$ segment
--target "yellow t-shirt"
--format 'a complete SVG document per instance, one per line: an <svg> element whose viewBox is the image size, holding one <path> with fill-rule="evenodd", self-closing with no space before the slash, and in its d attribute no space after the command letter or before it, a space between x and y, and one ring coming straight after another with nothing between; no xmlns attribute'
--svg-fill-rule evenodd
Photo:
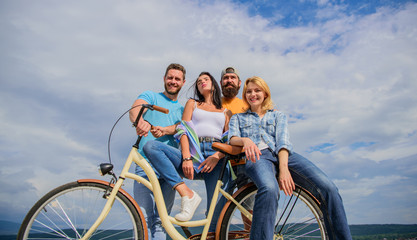
<svg viewBox="0 0 417 240"><path fill-rule="evenodd" d="M248 108L249 107L243 100L236 97L232 99L227 99L223 97L222 98L222 107L229 109L232 113L233 114L245 112Z"/></svg>

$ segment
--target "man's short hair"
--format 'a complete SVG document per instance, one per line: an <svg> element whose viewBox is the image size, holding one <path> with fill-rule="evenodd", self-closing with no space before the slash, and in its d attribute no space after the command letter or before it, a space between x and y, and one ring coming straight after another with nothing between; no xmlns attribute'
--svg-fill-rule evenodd
<svg viewBox="0 0 417 240"><path fill-rule="evenodd" d="M232 73L236 74L239 80L240 80L239 73L234 67L229 67L225 68L223 71L222 69L221 77L220 81L222 81L223 77L226 73Z"/></svg>
<svg viewBox="0 0 417 240"><path fill-rule="evenodd" d="M167 68L164 76L165 78L169 70L173 69L178 70L182 72L183 72L183 77L185 80L186 71L184 67L180 64L176 63L171 63Z"/></svg>

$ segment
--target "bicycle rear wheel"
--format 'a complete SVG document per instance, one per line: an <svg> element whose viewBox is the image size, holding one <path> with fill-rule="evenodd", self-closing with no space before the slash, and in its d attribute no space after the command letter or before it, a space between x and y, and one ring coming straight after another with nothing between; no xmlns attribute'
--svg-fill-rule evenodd
<svg viewBox="0 0 417 240"><path fill-rule="evenodd" d="M327 239L328 237L324 224L323 216L315 199L309 193L298 186L296 188L292 196L286 196L281 190L280 194L279 207L276 218L275 239ZM224 207L222 214L219 218L220 224L219 239L223 240L238 239L249 239L250 233L251 221L242 215L240 211L235 204L230 201ZM251 212L253 207L254 200L257 190L255 185L251 183L238 190L241 192L234 199L241 204L245 209Z"/></svg>
<svg viewBox="0 0 417 240"><path fill-rule="evenodd" d="M17 239L80 239L88 230L93 224L101 212L107 201L103 196L107 189L107 185L94 182L72 182L61 186L49 192L36 203L28 213L21 225ZM119 191L116 196L115 201L107 217L94 233L90 239L144 239L144 233L142 221L135 207L130 200Z"/></svg>

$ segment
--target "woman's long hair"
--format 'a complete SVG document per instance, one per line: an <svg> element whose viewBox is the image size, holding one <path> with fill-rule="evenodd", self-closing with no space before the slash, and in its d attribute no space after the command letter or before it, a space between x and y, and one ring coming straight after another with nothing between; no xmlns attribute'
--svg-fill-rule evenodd
<svg viewBox="0 0 417 240"><path fill-rule="evenodd" d="M274 103L272 102L270 90L266 82L262 78L255 76L254 77L248 78L245 82L242 95L242 99L250 106L248 101L246 98L247 85L250 83L253 83L260 87L265 93L265 95L266 95L261 107L263 111L271 110L274 109Z"/></svg>
<svg viewBox="0 0 417 240"><path fill-rule="evenodd" d="M220 88L217 82L212 75L208 72L201 72L198 77L203 76L201 75L205 75L209 76L210 79L212 84L212 99L211 99L213 103L217 109L221 109L222 108L221 97L221 93ZM201 103L205 101L205 99L203 95L199 92L197 83L198 79L197 77L197 79L194 84L194 98L197 102Z"/></svg>

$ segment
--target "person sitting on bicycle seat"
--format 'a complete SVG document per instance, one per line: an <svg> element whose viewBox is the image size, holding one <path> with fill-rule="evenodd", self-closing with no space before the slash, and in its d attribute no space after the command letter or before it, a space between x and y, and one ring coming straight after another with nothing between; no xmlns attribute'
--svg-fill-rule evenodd
<svg viewBox="0 0 417 240"><path fill-rule="evenodd" d="M253 77L246 80L241 98L250 105L246 112L233 115L229 124L229 139L231 145L243 146L248 160L245 166L246 173L258 188L255 201L250 238L254 240L261 239L273 239L275 220L278 204L279 189L283 190L286 195L290 195L295 188L294 180L304 186L307 181L313 186L308 188L313 194L318 192L317 196L322 200L321 208L326 215L325 220L329 226L329 219L334 220L328 231L333 233L330 239L351 239L342 200L334 183L319 169L311 162L292 151L292 145L289 140L287 117L281 112L273 109L273 104L269 88L265 81L259 77ZM279 173L278 183L276 180L276 166Z"/></svg>
<svg viewBox="0 0 417 240"><path fill-rule="evenodd" d="M224 132L228 130L228 124L231 114L229 110L222 108L220 96L221 96L220 88L212 75L207 72L202 72L199 76L194 85L195 90L195 99L189 99L186 103L182 120L182 125L176 128L181 129L192 130L186 134L179 134L180 140L181 150L176 148L154 142L148 142L144 147L144 151L146 155L161 175L181 196L181 212L174 217L181 221L187 221L191 219L197 207L201 200L200 196L186 185L181 177L183 176L189 179L202 179L205 181L207 197L207 209L209 208L215 187L220 174L224 154L213 150L211 146L213 142L220 141ZM216 222L225 200L223 196L216 207L210 231L214 231ZM226 171L223 180L225 186L227 186L230 180L230 172ZM197 147L199 151L190 152L190 147L196 145L192 143L199 143ZM201 156L195 153L200 151Z"/></svg>
<svg viewBox="0 0 417 240"><path fill-rule="evenodd" d="M138 135L142 137L138 149L139 153L146 158L143 152L143 147L145 143L151 140L156 140L162 144L178 147L178 144L174 138L176 124L180 123L184 108L177 100L178 94L185 82L185 78L186 70L182 65L173 63L168 66L163 78L164 84L164 92L157 93L152 91L146 91L140 94L133 104L130 113L130 120L134 122L139 112L140 107L134 107L143 104L150 104L160 106L169 109L169 113L165 114L155 111L146 111L143 116L139 121L136 130ZM157 210L152 191L143 185L135 181L134 184L134 197L136 201L141 208L145 216L148 229L148 235L152 240L166 240L166 233L163 227ZM159 177L159 180L167 208L168 214L170 213L175 199L175 192L163 178ZM136 165L135 173L142 177L147 178L143 169ZM151 123L156 126L151 129ZM150 132L153 134L148 134Z"/></svg>

